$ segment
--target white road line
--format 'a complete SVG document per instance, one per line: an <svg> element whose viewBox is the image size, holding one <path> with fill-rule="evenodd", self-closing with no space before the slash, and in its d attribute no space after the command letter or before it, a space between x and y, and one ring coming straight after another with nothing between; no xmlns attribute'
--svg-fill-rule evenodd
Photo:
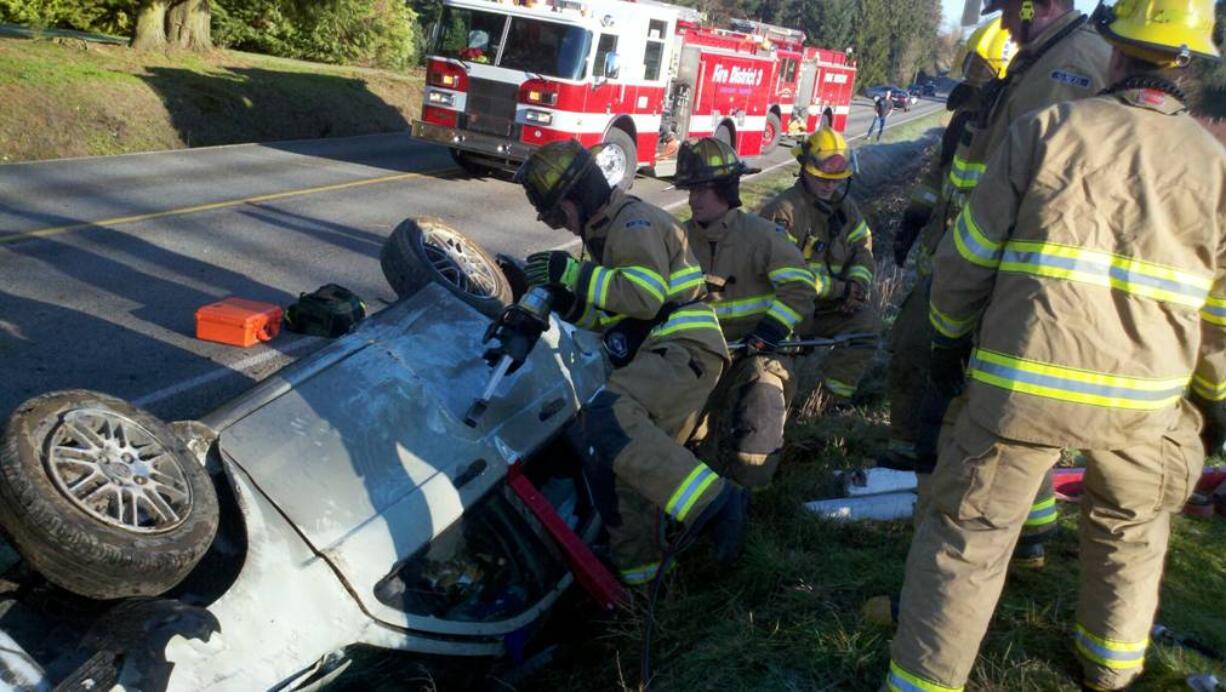
<svg viewBox="0 0 1226 692"><path fill-rule="evenodd" d="M280 355L287 355L317 343L316 339L302 338L279 349L271 349L220 369L197 376L137 398L132 403L137 406L146 407L169 398L214 382L230 375L245 374L248 370ZM750 179L763 175L788 165L795 165L796 161L790 158L766 168L759 172L745 178ZM553 250L568 250L580 244L580 238L576 238L549 249ZM687 203L688 199L684 198L662 206L663 209L670 211ZM930 111L896 122L895 126L926 116L935 111ZM847 138L849 142L863 138L867 135L858 135Z"/></svg>
<svg viewBox="0 0 1226 692"><path fill-rule="evenodd" d="M270 348L262 353L250 357L227 366L189 379L142 396L131 402L138 407L146 407L182 393L204 386L231 375L246 374L246 371L280 355L286 355L303 349L308 346L318 344L318 339L303 337L278 349Z"/></svg>

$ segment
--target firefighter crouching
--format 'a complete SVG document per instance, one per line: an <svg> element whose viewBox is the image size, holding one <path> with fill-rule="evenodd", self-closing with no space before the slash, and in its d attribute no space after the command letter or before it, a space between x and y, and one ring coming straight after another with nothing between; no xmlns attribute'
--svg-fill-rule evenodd
<svg viewBox="0 0 1226 692"><path fill-rule="evenodd" d="M934 383L964 401L932 478L932 498L911 546L887 685L893 690L961 690L1005 580L1007 559L1030 511L1030 499L1064 447L1083 450L1087 464L1081 514L1079 601L1072 636L1089 689L1121 689L1141 673L1158 598L1171 515L1185 504L1201 472L1205 449L1198 433L1202 411L1210 444L1221 444L1226 419L1226 149L1191 118L1175 81L1193 57L1219 59L1212 43L1213 0L1152 0L1119 3L1099 16L1100 31L1114 47L1108 89L1103 95L1048 107L1017 120L989 165L935 261L931 312L941 326L933 342Z"/></svg>
<svg viewBox="0 0 1226 692"><path fill-rule="evenodd" d="M531 254L526 267L530 283L551 288L554 309L564 321L604 333L606 348L614 367L605 388L585 407L579 422L586 472L610 538L613 560L624 582L633 586L651 581L660 569L665 547L658 541L660 513L685 527L688 535L711 528L716 560L727 561L737 556L747 510L749 492L725 480L682 445L691 433L730 356L713 309L701 301L705 294L703 273L689 248L683 230L667 212L609 187L590 152L572 140L548 144L534 152L515 175L542 220L553 229L565 228L580 237L589 260L576 259L562 250Z"/></svg>
<svg viewBox="0 0 1226 692"><path fill-rule="evenodd" d="M879 333L880 320L869 299L875 271L871 231L848 193L852 176L847 142L842 135L824 126L792 152L802 165L798 182L766 203L759 213L785 230L791 240L800 248L815 281L816 308L796 330L804 338L827 338L849 333ZM849 402L874 356L874 348L849 346L835 348L826 358L822 366L822 384L838 403Z"/></svg>
<svg viewBox="0 0 1226 692"><path fill-rule="evenodd" d="M917 460L917 445L920 435L920 414L928 387L928 367L932 328L928 316L931 258L947 228L945 210L950 198L949 173L957 145L970 121L977 113L981 88L992 79L1002 79L1017 49L998 17L974 31L967 40L960 59L954 61L955 70L961 73L962 81L951 93L946 105L953 114L942 138L937 160L929 165L922 180L914 187L893 244L896 266L903 267L913 244L920 243L916 255L916 283L903 301L890 334L888 378L888 395L890 410L890 434L887 451L877 459L877 466L930 473L936 461L935 444L929 444L922 460Z"/></svg>
<svg viewBox="0 0 1226 692"><path fill-rule="evenodd" d="M790 358L777 352L778 346L814 308L814 280L799 251L776 225L740 208L739 179L750 170L727 144L708 137L696 143L685 143L680 149L674 183L677 188L688 190L692 218L684 224L691 248L706 277L709 304L713 306L728 342L743 341L746 348L735 353L731 369L723 375L708 403L700 454L722 475L748 488L768 486L777 468L783 441L786 412L796 387Z"/></svg>

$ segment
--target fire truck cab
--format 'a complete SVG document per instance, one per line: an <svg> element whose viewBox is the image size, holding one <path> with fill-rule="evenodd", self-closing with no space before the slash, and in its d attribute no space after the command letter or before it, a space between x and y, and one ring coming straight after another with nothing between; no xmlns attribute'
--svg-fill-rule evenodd
<svg viewBox="0 0 1226 692"><path fill-rule="evenodd" d="M651 0L520 0L523 5L495 0L444 0L438 22L433 25L421 119L413 125L413 136L449 147L458 164L470 171L510 167L527 158L534 149L552 141L574 138L587 147L606 142L596 160L611 183L628 188L638 168L651 166L659 176L672 174L679 141L707 136L725 139L744 157L758 156L774 147L798 104L807 112L826 103L818 98L817 49L803 47L802 32L752 23L746 31L703 27L701 15L694 10ZM830 107L849 106L855 67L846 56L842 56L847 102ZM815 110L799 129L813 130L822 112ZM841 129L843 118L832 112L831 123Z"/></svg>

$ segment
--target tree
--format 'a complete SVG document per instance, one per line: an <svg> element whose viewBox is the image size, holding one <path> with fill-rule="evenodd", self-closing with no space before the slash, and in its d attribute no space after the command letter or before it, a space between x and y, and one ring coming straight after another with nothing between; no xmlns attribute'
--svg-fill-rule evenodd
<svg viewBox="0 0 1226 692"><path fill-rule="evenodd" d="M137 10L137 16L131 46L136 49L141 50L160 49L165 47L167 42L165 29L169 0L141 0Z"/></svg>
<svg viewBox="0 0 1226 692"><path fill-rule="evenodd" d="M192 50L208 50L212 48L211 31L211 11L209 0L177 0L167 13L166 22L166 32L168 41L175 47Z"/></svg>

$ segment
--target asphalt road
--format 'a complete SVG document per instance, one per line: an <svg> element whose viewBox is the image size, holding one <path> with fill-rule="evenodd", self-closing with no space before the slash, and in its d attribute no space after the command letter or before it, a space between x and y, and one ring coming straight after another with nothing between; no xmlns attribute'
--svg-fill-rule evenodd
<svg viewBox="0 0 1226 692"><path fill-rule="evenodd" d="M322 346L327 340L284 333L270 344L240 349L194 339L194 310L229 295L287 305L301 293L333 281L357 291L374 310L395 300L380 271L378 257L383 238L405 217L436 216L473 236L488 250L518 255L566 243L570 237L541 225L518 187L503 179L467 179L454 166L445 149L414 140L406 134L235 146L0 166L0 396L0 418L25 399L47 391L76 388L96 389L127 399L168 420L202 416L282 366ZM633 193L672 209L684 204L684 196L660 180L638 178ZM861 139L870 119L870 106L858 102L853 108L848 138ZM924 99L909 113L892 116L891 127L941 108L941 103ZM756 163L765 170L790 164L788 152L782 148Z"/></svg>

